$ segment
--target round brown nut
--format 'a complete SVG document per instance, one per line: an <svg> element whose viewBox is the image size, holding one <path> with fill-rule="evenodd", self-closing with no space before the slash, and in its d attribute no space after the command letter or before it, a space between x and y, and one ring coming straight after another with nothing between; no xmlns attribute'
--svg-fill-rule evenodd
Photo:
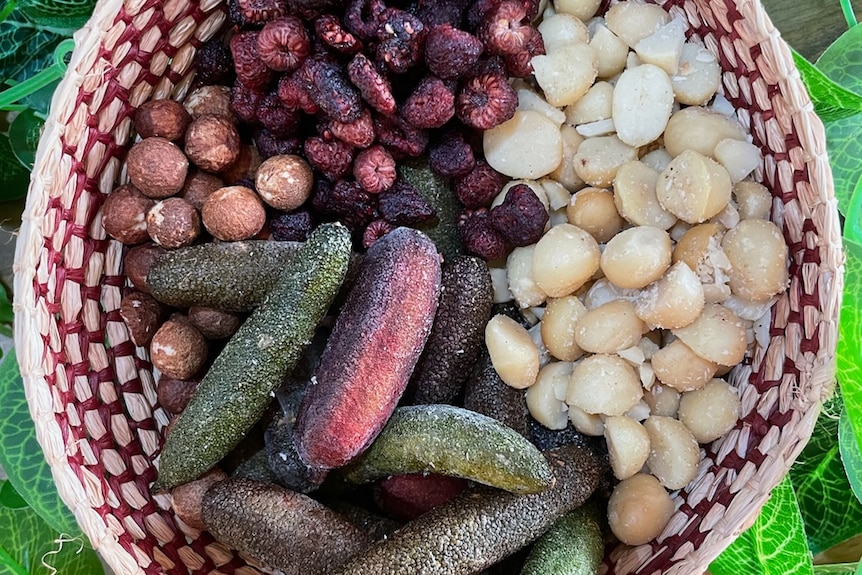
<svg viewBox="0 0 862 575"><path fill-rule="evenodd" d="M266 218L265 208L258 195L252 189L242 186L228 186L215 191L205 202L202 209L202 218L205 228L216 238L223 241L236 241L253 237L263 228Z"/></svg>
<svg viewBox="0 0 862 575"><path fill-rule="evenodd" d="M189 114L181 104L173 100L166 99L145 102L137 108L134 118L135 129L142 138L161 137L172 141L180 139L185 133L191 118Z"/></svg>
<svg viewBox="0 0 862 575"><path fill-rule="evenodd" d="M113 238L127 245L139 244L149 239L147 232L146 215L155 203L152 199L146 197L136 188L130 184L126 184L117 188L106 197L102 209L102 224L107 234Z"/></svg>
<svg viewBox="0 0 862 575"><path fill-rule="evenodd" d="M147 276L152 266L158 257L167 252L165 249L153 243L148 243L130 248L123 261L125 274L129 279L134 287L138 290L145 293L151 293L147 284Z"/></svg>
<svg viewBox="0 0 862 575"><path fill-rule="evenodd" d="M229 337L235 333L242 323L242 316L238 314L204 306L191 306L188 311L188 317L194 326L208 339L224 339Z"/></svg>
<svg viewBox="0 0 862 575"><path fill-rule="evenodd" d="M174 195L182 188L188 171L188 160L180 148L165 138L157 137L151 137L143 140L132 146L127 156L127 168L130 181L136 187L145 195L152 198L161 199Z"/></svg>
<svg viewBox="0 0 862 575"><path fill-rule="evenodd" d="M158 382L156 390L158 402L164 409L173 414L178 414L182 412L188 404L197 389L199 381L195 380L186 380L173 378L162 375Z"/></svg>
<svg viewBox="0 0 862 575"><path fill-rule="evenodd" d="M190 379L201 370L207 358L208 349L206 339L190 322L171 319L164 323L154 335L150 344L150 353L152 365L163 374L178 379Z"/></svg>
<svg viewBox="0 0 862 575"><path fill-rule="evenodd" d="M150 295L136 290L122 299L119 313L129 330L129 334L133 343L138 346L145 346L149 344L154 334L157 330L165 316L165 308Z"/></svg>
<svg viewBox="0 0 862 575"><path fill-rule="evenodd" d="M228 86L208 85L199 88L190 93L183 103L186 111L190 114L192 118L197 118L203 115L214 115L223 117L234 123L236 120L230 104L231 100L231 90Z"/></svg>
<svg viewBox="0 0 862 575"><path fill-rule="evenodd" d="M171 491L173 510L180 519L190 527L200 530L206 529L202 515L202 502L204 494L213 485L227 478L227 474L216 467L197 480L178 486Z"/></svg>
<svg viewBox="0 0 862 575"><path fill-rule="evenodd" d="M226 182L232 184L247 178L253 180L258 169L261 164L261 157L255 145L243 145L240 148L239 154L235 162L219 174L220 178Z"/></svg>
<svg viewBox="0 0 862 575"><path fill-rule="evenodd" d="M313 174L311 168L305 160L295 155L277 155L269 158L262 163L257 171L256 180L257 191L265 202L276 209L284 211L294 210L303 204L309 197L313 184Z"/></svg>
<svg viewBox="0 0 862 575"><path fill-rule="evenodd" d="M190 161L201 169L210 172L219 172L226 169L237 160L241 147L239 134L234 124L223 117L212 115L204 115L193 120L189 126L186 134L185 151Z"/></svg>
<svg viewBox="0 0 862 575"><path fill-rule="evenodd" d="M198 210L201 210L204 202L214 191L224 186L224 182L215 175L197 170L191 170L179 195Z"/></svg>
<svg viewBox="0 0 862 575"><path fill-rule="evenodd" d="M178 197L163 200L155 204L147 215L147 231L154 242L167 249L174 249L190 245L200 235L201 229L200 213L187 201Z"/></svg>

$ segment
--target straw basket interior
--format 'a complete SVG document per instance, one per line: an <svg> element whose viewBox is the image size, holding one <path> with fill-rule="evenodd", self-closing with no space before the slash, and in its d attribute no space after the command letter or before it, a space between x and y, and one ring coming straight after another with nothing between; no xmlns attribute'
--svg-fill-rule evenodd
<svg viewBox="0 0 862 575"><path fill-rule="evenodd" d="M56 94L40 145L16 251L15 322L17 352L38 436L61 495L94 545L117 574L258 573L262 568L174 518L168 497L149 494L167 415L157 403L148 353L132 344L118 311L125 288L122 272L123 246L107 238L99 220L103 197L124 179L122 160L133 136L130 115L145 100L169 97L182 101L193 80L192 60L197 46L226 28L224 0L101 0L89 24L77 34L74 57ZM708 446L696 479L674 497L678 508L659 540L639 547L610 549L603 568L609 573L699 573L748 525L809 438L822 397L832 384L842 270L839 223L822 127L801 84L788 49L756 0L668 0L659 4L689 22L689 32L720 58L724 95L734 104L765 158L755 175L774 193L772 220L781 226L790 249L790 288L773 309L768 346L756 348L751 359L730 374L742 397L743 417L726 437Z"/></svg>

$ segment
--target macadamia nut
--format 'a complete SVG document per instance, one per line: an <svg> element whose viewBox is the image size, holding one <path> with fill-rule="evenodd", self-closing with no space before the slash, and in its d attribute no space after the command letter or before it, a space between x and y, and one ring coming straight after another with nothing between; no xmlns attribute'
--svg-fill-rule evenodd
<svg viewBox="0 0 862 575"><path fill-rule="evenodd" d="M622 415L638 403L644 393L638 376L630 365L618 356L605 354L596 354L583 359L575 365L569 384L566 402L571 406L577 406L589 414Z"/></svg>
<svg viewBox="0 0 862 575"><path fill-rule="evenodd" d="M547 428L557 430L566 429L568 422L567 406L565 402L569 381L573 366L568 362L551 362L541 368L535 383L526 390L526 403L532 417Z"/></svg>
<svg viewBox="0 0 862 575"><path fill-rule="evenodd" d="M736 390L726 382L720 379L712 379L702 389L683 393L680 400L678 416L680 421L689 429L700 444L709 443L723 436L735 426L741 414L741 403Z"/></svg>
<svg viewBox="0 0 862 575"><path fill-rule="evenodd" d="M579 319L575 327L575 341L578 346L585 351L595 353L613 353L636 345L645 329L645 325L637 316L633 305L628 301L619 299L611 301L593 309L587 311Z"/></svg>
<svg viewBox="0 0 862 575"><path fill-rule="evenodd" d="M608 503L608 521L613 534L622 542L628 545L642 545L658 537L664 529L674 511L674 504L669 494L654 476L642 472L620 482L615 488Z"/></svg>
<svg viewBox="0 0 862 575"><path fill-rule="evenodd" d="M644 421L643 425L649 435L650 445L650 453L647 462L651 473L656 476L664 487L674 490L683 488L695 477L700 459L700 453L698 444L691 431L679 421L670 417L656 416L651 416Z"/></svg>
<svg viewBox="0 0 862 575"><path fill-rule="evenodd" d="M624 480L641 471L650 453L650 439L646 430L637 420L624 416L613 416L606 418L604 436L607 443L610 461L614 475L617 479Z"/></svg>
<svg viewBox="0 0 862 575"><path fill-rule="evenodd" d="M659 279L670 265L672 252L670 236L662 229L650 226L638 226L624 230L609 240L601 256L601 268L605 276L616 285L623 288L642 288Z"/></svg>
<svg viewBox="0 0 862 575"><path fill-rule="evenodd" d="M574 293L579 288L599 269L600 253L596 240L587 232L568 223L554 226L536 244L532 262L532 276L538 287L549 296L560 297Z"/></svg>
<svg viewBox="0 0 862 575"><path fill-rule="evenodd" d="M780 229L770 221L762 219L748 219L740 222L737 226L726 233L722 241L721 245L731 264L729 283L732 292L744 299L754 302L766 301L786 288L788 281L788 249Z"/></svg>
<svg viewBox="0 0 862 575"><path fill-rule="evenodd" d="M552 298L548 300L544 313L541 319L541 330L542 340L551 355L559 360L567 362L576 360L583 355L584 351L578 345L575 340L576 325L578 321L587 311L580 299L575 296L566 296L559 298Z"/></svg>
<svg viewBox="0 0 862 575"><path fill-rule="evenodd" d="M539 352L529 332L516 321L504 315L496 315L487 323L485 331L485 340L492 364L500 377L506 384L517 389L524 389L534 384L538 374L540 365Z"/></svg>

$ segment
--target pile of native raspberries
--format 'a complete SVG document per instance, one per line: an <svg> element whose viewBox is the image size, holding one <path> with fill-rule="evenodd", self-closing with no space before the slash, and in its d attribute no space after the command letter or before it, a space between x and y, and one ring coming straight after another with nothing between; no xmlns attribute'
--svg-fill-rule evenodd
<svg viewBox="0 0 862 575"><path fill-rule="evenodd" d="M208 42L198 52L196 63L199 83L232 85L230 107L239 120L247 125L261 158L287 154L304 156L315 172L311 200L296 210L274 214L269 221L273 240L303 240L318 221L341 220L365 247L398 225L420 226L442 215L409 183L398 176L396 166L402 160L426 155L431 170L446 181L466 209L456 218L465 251L489 260L503 256L513 247L537 240L548 216L533 193L510 193L503 205L487 210L508 179L482 160L481 132L512 118L519 100L508 79L532 74L531 57L545 53L541 34L529 23L536 17L540 0L411 0L392 7L376 0L230 0L230 18L236 26L226 45L220 40Z"/></svg>

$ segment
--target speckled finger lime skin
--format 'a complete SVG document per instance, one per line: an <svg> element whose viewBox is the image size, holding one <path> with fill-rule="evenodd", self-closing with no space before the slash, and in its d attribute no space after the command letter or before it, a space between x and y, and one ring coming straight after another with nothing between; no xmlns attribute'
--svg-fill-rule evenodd
<svg viewBox="0 0 862 575"><path fill-rule="evenodd" d="M478 572L538 538L560 517L581 505L595 489L603 469L593 453L576 445L544 453L554 471L555 483L551 488L538 494L519 495L483 486L474 487L448 503L425 514L401 528L386 539L376 543L334 571L332 575L390 575L404 573L415 575L466 575Z"/></svg>
<svg viewBox="0 0 862 575"><path fill-rule="evenodd" d="M547 489L553 481L551 468L542 453L523 436L489 417L455 406L437 404L433 405L409 406L396 409L389 421L370 447L346 469L345 479L355 483L365 483L385 476L432 472L468 479L515 493L536 493Z"/></svg>
<svg viewBox="0 0 862 575"><path fill-rule="evenodd" d="M156 489L167 489L194 479L212 467L234 447L262 415L271 401L273 392L293 369L344 280L350 256L351 237L346 228L338 224L325 224L315 230L301 249L285 268L275 288L228 342L202 380L194 397L175 423L162 448Z"/></svg>
<svg viewBox="0 0 862 575"><path fill-rule="evenodd" d="M287 575L304 575L327 574L371 543L372 539L367 533L340 515L307 496L274 485L243 478L230 478L209 489L204 496L202 508L204 524L217 540L281 570Z"/></svg>
<svg viewBox="0 0 862 575"><path fill-rule="evenodd" d="M588 504L577 509L562 517L543 535L534 543L520 575L596 575L604 555L604 548L598 509Z"/></svg>

